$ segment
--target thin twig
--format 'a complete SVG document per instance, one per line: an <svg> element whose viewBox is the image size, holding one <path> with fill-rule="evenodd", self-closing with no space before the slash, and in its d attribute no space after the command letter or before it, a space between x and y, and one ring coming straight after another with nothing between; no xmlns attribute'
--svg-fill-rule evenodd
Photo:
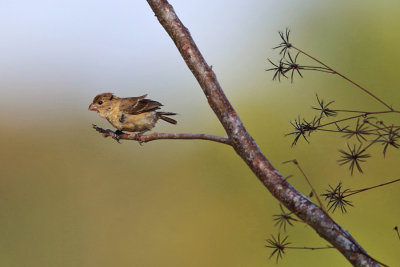
<svg viewBox="0 0 400 267"><path fill-rule="evenodd" d="M395 233L396 232L399 239L400 241L400 234L397 226L395 226L394 229Z"/></svg>
<svg viewBox="0 0 400 267"><path fill-rule="evenodd" d="M396 180L391 181L381 184L374 186L361 189L355 190L351 190L350 192L352 193L346 194L346 197L352 195L356 194L369 190L383 186L388 185L393 183L398 182L400 181L400 179L396 179Z"/></svg>
<svg viewBox="0 0 400 267"><path fill-rule="evenodd" d="M192 133L155 133L145 134L141 135L137 133L126 133L118 134L113 131L109 129L104 129L94 125L93 126L94 129L99 132L105 137L111 137L115 138L117 136L117 140L134 140L139 142L144 143L156 140L167 139L190 140L204 140L216 142L231 145L230 139L223 137L206 134Z"/></svg>
<svg viewBox="0 0 400 267"><path fill-rule="evenodd" d="M333 121L325 124L320 125L317 127L324 127L329 125L336 124L336 123L345 121L355 119L360 117L364 117L366 115L364 114L360 114L362 115L358 115L342 119Z"/></svg>
<svg viewBox="0 0 400 267"><path fill-rule="evenodd" d="M307 182L315 196L321 208L327 213L328 213L325 208L325 207L319 197L316 191L312 185L310 181L305 173L302 169L300 165L296 159L292 159L294 160L287 161L284 163L291 162L298 168L299 172L300 171Z"/></svg>
<svg viewBox="0 0 400 267"><path fill-rule="evenodd" d="M304 250L302 249L307 250L316 250L329 249L336 248L332 246L320 247L292 247L288 246L284 248L291 249L299 249Z"/></svg>
<svg viewBox="0 0 400 267"><path fill-rule="evenodd" d="M393 113L394 111L390 110L392 111L379 111L375 112L371 111L365 111L351 110L335 109L330 109L333 111L340 112L357 113L362 113L366 115L377 114L382 114Z"/></svg>
<svg viewBox="0 0 400 267"><path fill-rule="evenodd" d="M372 93L371 92L347 77L328 66L324 63L312 56L296 47L292 45L292 48L303 54L308 57L322 65L329 70L330 70L335 74L336 74L354 85L372 97L388 108L390 111L394 112L393 108L386 103L374 94Z"/></svg>
<svg viewBox="0 0 400 267"><path fill-rule="evenodd" d="M322 129L318 128L314 130L317 131L331 132L336 133L353 133L356 131L348 130L338 130L326 129ZM373 133L371 132L376 131L376 129L372 130L366 130L362 132L362 134L369 135L381 135L378 133Z"/></svg>

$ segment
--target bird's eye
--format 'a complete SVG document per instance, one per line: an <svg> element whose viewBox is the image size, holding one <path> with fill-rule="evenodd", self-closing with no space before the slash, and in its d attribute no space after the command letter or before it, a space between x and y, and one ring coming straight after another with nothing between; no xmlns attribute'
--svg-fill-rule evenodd
<svg viewBox="0 0 400 267"><path fill-rule="evenodd" d="M98 101L98 104L101 105L103 104L103 101Z"/></svg>

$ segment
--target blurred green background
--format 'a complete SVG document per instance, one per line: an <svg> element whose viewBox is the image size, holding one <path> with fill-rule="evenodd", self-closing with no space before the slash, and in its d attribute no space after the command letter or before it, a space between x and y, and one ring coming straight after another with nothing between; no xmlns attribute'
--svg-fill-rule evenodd
<svg viewBox="0 0 400 267"><path fill-rule="evenodd" d="M271 215L279 213L278 203L229 147L204 141L155 141L141 146L131 141L122 141L121 146L110 138L104 139L90 127L92 123L109 128L110 124L86 108L97 93L112 91L119 96L134 96L148 93L150 98L163 102L165 110L179 113L177 127L160 122L154 130L170 132L197 132L225 135L198 85L145 1L25 1L0 1L0 87L2 98L0 117L3 126L0 135L0 266L276 266L275 259L268 260L271 250L265 248L265 239L278 232ZM292 42L362 84L396 107L400 106L400 96L398 82L400 3L396 0L374 1L270 1L199 1L170 1L183 22L189 29L206 59L216 73L222 86L247 128L271 162L285 175L295 175L290 181L305 195L310 191L294 166L281 164L286 160L297 158L319 193L341 181L348 187L358 189L398 178L400 153L390 149L385 160L378 149L364 169L365 175L350 175L346 167L337 166L338 149L345 148L345 139L331 134L316 134L307 145L302 139L296 148L290 148L291 139L283 135L291 130L289 122L299 115L312 117L311 105L315 105L315 93L327 100L335 100L335 108L382 109L376 102L339 78L318 73L305 73L303 80L271 82L272 73L266 73L267 58L278 59L277 51L272 50L280 41L277 31L289 27L292 31ZM336 214L332 216L349 231L372 256L391 266L398 266L400 243L392 228L400 223L398 184L357 195L351 199L355 205L346 215ZM335 250L313 251L290 250L278 266L348 266L347 261ZM324 246L328 244L313 231L300 223L286 231L293 246Z"/></svg>

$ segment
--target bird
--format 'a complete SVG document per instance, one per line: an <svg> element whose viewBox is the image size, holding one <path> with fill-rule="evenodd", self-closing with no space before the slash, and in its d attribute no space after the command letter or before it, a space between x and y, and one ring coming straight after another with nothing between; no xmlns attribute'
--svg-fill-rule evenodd
<svg viewBox="0 0 400 267"><path fill-rule="evenodd" d="M178 113L158 111L163 106L160 102L154 101L150 99L146 99L147 94L141 96L121 98L116 96L112 93L102 93L95 96L92 102L89 106L88 110L97 112L99 116L108 120L117 130L115 133L117 141L120 134L123 134L123 131L136 132L139 136L148 131L154 128L158 120L160 119L172 124L177 124L177 121L167 116L177 115Z"/></svg>

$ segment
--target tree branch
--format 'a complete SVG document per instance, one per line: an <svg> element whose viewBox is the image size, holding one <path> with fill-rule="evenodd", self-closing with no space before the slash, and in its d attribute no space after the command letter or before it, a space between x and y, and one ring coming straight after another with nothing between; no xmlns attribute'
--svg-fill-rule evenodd
<svg viewBox="0 0 400 267"><path fill-rule="evenodd" d="M167 139L193 140L205 140L231 145L230 139L223 137L205 134L191 133L156 133L156 132L144 135L141 135L137 133L126 133L118 134L113 131L109 129L104 129L93 124L93 128L100 133L105 137L111 137L117 140L117 141L122 140L134 140L139 142L144 143L156 140Z"/></svg>
<svg viewBox="0 0 400 267"><path fill-rule="evenodd" d="M172 6L165 0L147 0L159 21L172 39L181 54L187 65L201 86L210 106L217 116L224 128L236 152L246 163L267 189L282 203L290 210L312 227L319 235L325 239L335 247L355 266L378 266L377 262L373 260L348 232L339 225L327 214L289 184L286 180L272 165L262 153L255 142L245 128L236 112L226 97L214 73L201 54L189 32L178 18Z"/></svg>

